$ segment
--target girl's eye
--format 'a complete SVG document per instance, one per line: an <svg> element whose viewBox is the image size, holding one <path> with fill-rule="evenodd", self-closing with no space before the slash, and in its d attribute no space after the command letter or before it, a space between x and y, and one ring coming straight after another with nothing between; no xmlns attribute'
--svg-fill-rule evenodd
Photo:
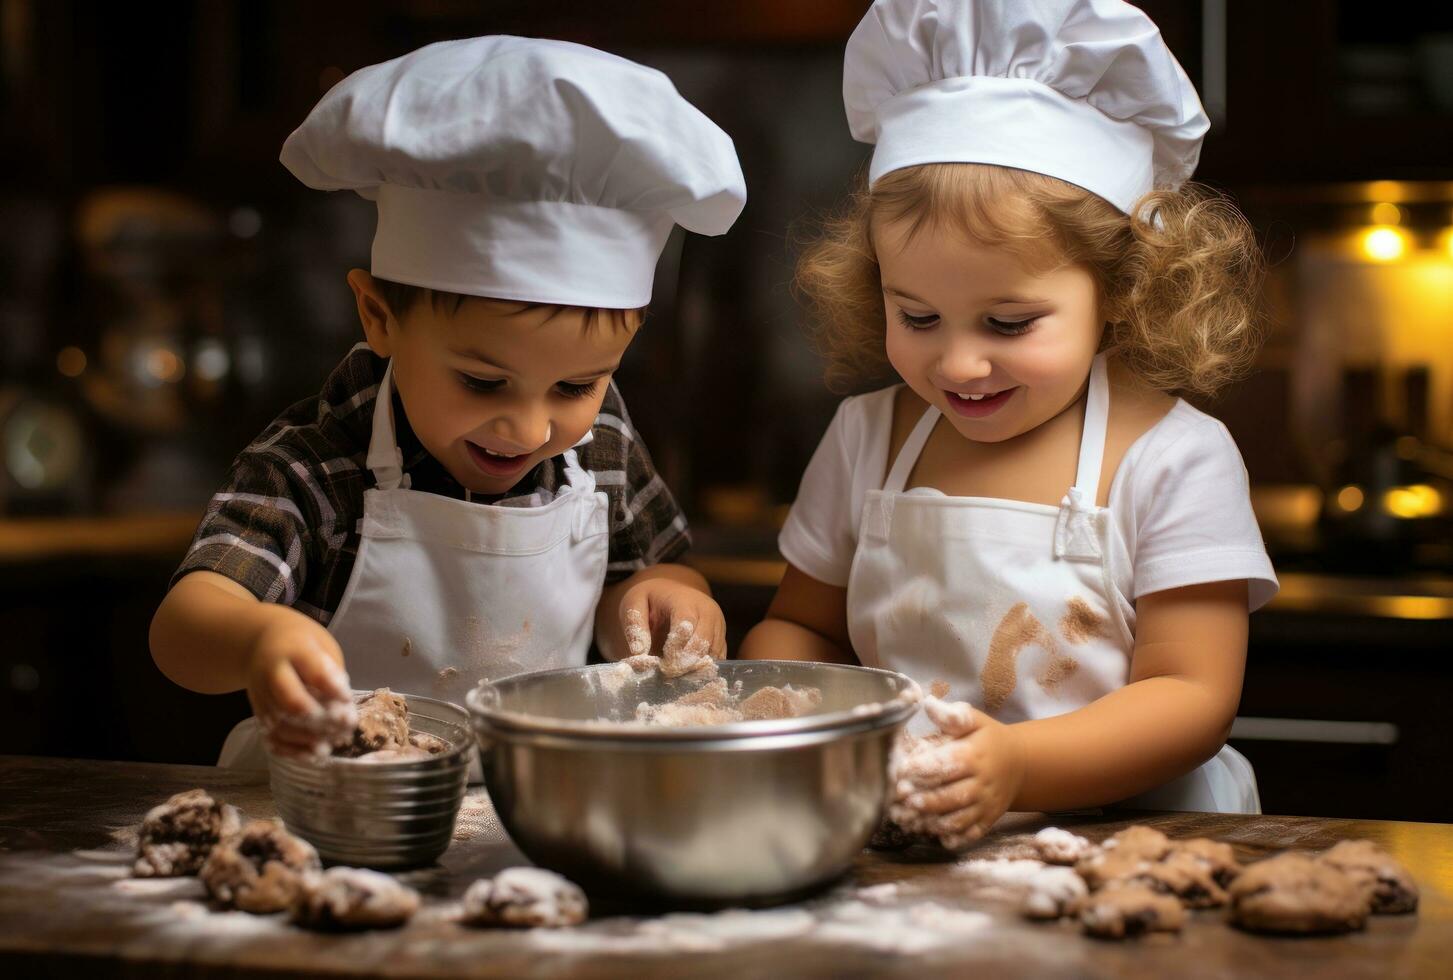
<svg viewBox="0 0 1453 980"><path fill-rule="evenodd" d="M912 330L923 330L931 328L939 319L938 314L931 314L920 316L911 315L899 308L898 315L904 326Z"/></svg>
<svg viewBox="0 0 1453 980"><path fill-rule="evenodd" d="M481 379L463 372L458 372L458 376L462 384L470 390L478 392L496 392L506 383L500 379Z"/></svg>
<svg viewBox="0 0 1453 980"><path fill-rule="evenodd" d="M556 386L558 391L564 396L570 398L586 398L591 396L596 390L600 382L597 380L586 383L559 382Z"/></svg>
<svg viewBox="0 0 1453 980"><path fill-rule="evenodd" d="M1016 321L1009 321L999 320L991 317L986 320L991 328L1002 335L1015 336L1023 334L1030 330L1037 317Z"/></svg>

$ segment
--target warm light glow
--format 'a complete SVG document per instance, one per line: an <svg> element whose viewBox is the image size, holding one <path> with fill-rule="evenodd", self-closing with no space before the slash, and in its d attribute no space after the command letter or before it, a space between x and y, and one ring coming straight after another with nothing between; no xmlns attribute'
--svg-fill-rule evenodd
<svg viewBox="0 0 1453 980"><path fill-rule="evenodd" d="M1395 260L1402 257L1407 250L1407 235L1395 227L1384 225L1369 229L1363 233L1361 241L1363 252L1371 259L1384 262Z"/></svg>
<svg viewBox="0 0 1453 980"><path fill-rule="evenodd" d="M1401 225L1403 216L1402 211L1394 204L1383 202L1373 206L1371 213L1372 223L1378 225Z"/></svg>
<svg viewBox="0 0 1453 980"><path fill-rule="evenodd" d="M1448 259L1453 259L1453 227L1449 227L1439 234L1440 250L1446 253Z"/></svg>
<svg viewBox="0 0 1453 980"><path fill-rule="evenodd" d="M1408 486L1391 488L1384 496L1383 504L1387 512L1396 517L1408 519L1428 517L1438 515L1442 509L1442 497L1436 488L1425 484L1417 484Z"/></svg>
<svg viewBox="0 0 1453 980"><path fill-rule="evenodd" d="M56 363L58 371L66 377L75 378L83 374L87 366L87 359L85 354L80 348L73 346L67 346L58 352Z"/></svg>
<svg viewBox="0 0 1453 980"><path fill-rule="evenodd" d="M1369 196L1374 200L1382 200L1396 202L1402 201L1405 195L1403 186L1399 181L1385 180L1378 180L1370 183L1367 188Z"/></svg>
<svg viewBox="0 0 1453 980"><path fill-rule="evenodd" d="M145 359L146 371L159 381L172 382L179 380L184 372L184 366L180 357L173 351L168 348L158 346L148 352Z"/></svg>
<svg viewBox="0 0 1453 980"><path fill-rule="evenodd" d="M1364 502L1365 497L1361 488L1355 485L1343 486L1336 496L1336 502L1339 508L1349 513L1360 509Z"/></svg>

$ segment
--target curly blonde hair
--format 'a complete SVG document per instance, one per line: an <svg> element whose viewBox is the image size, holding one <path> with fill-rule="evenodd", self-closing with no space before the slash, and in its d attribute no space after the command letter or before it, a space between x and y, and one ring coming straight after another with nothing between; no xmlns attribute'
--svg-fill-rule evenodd
<svg viewBox="0 0 1453 980"><path fill-rule="evenodd" d="M907 221L910 235L937 228L958 232L983 245L1010 247L1029 268L1043 273L1067 263L1085 266L1094 278L1106 331L1102 344L1148 385L1167 392L1211 395L1250 369L1264 334L1258 303L1265 262L1251 226L1231 202L1205 185L1188 184L1177 190L1155 190L1141 197L1129 216L1090 191L1046 175L999 166L941 162L891 171L869 189L865 174L840 210L825 220L798 258L794 287L810 309L813 339L826 359L828 384L840 388L890 374L885 349L885 320L879 268L872 233L875 221Z"/></svg>

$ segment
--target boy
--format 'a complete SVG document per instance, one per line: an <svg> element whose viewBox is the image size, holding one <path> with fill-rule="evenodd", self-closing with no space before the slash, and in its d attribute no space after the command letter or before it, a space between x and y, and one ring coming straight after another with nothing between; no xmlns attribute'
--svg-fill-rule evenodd
<svg viewBox="0 0 1453 980"><path fill-rule="evenodd" d="M591 48L560 42L498 36L440 43L356 73L334 87L285 143L281 161L306 184L322 190L353 189L379 206L371 269L348 274L366 338L330 376L320 397L290 408L241 454L212 503L152 625L151 646L158 666L178 684L206 693L246 688L256 716L229 735L219 765L262 766L261 735L283 752L321 751L352 720L348 688L386 686L456 702L483 677L584 663L593 635L607 659L646 651L669 630L701 656L725 656L723 618L700 574L673 562L688 548L684 518L654 470L609 379L642 320L659 254L674 223L704 234L724 234L745 204L744 181L729 137L682 99L662 74Z"/></svg>

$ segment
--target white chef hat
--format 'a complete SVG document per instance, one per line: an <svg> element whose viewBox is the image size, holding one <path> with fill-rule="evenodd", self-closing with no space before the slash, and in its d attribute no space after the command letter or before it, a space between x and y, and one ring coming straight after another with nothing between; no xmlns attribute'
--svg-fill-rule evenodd
<svg viewBox="0 0 1453 980"><path fill-rule="evenodd" d="M877 0L849 39L845 57L844 98L852 134L860 141L877 144L870 167L870 182L893 170L925 163L968 162L993 164L1047 174L1091 191L1128 213L1140 196L1154 188L1180 186L1194 171L1208 122L1193 86L1164 42L1155 24L1140 10L1121 0Z"/></svg>
<svg viewBox="0 0 1453 980"><path fill-rule="evenodd" d="M378 217L370 270L381 278L450 292L559 305L627 309L647 305L658 258L675 223L700 234L720 235L729 229L745 205L744 180L731 138L683 98L661 72L579 44L508 36L489 36L432 44L397 59L358 70L332 88L284 143L280 161L305 184L321 190L351 189L377 203Z"/></svg>

